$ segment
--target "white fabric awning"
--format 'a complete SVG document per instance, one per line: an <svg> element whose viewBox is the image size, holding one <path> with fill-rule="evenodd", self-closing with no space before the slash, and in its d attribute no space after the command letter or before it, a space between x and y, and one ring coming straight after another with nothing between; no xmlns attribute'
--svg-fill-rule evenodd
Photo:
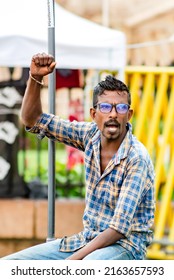
<svg viewBox="0 0 174 280"><path fill-rule="evenodd" d="M126 62L126 41L125 34L119 31L104 27L77 16L67 11L56 3L55 4L55 27L56 55L57 67L60 68L83 69L110 69L108 70L123 68ZM27 1L23 0L0 0L0 66L15 66L28 67L32 56L36 53L41 52L48 52L48 29L47 0L31 0Z"/></svg>

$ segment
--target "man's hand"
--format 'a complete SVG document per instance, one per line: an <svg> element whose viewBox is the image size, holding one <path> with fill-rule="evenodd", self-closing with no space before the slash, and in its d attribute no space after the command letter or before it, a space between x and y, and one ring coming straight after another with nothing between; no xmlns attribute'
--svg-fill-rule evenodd
<svg viewBox="0 0 174 280"><path fill-rule="evenodd" d="M69 257L68 256L67 260L80 260L84 259L87 255L93 252L98 249L106 247L116 243L119 240L125 237L124 236L124 235L115 230L111 228L108 228L105 230L92 240L83 247L78 250L73 254Z"/></svg>
<svg viewBox="0 0 174 280"><path fill-rule="evenodd" d="M40 117L42 113L42 107L41 96L40 98L42 80L44 76L49 74L53 72L54 69L56 64L53 56L43 53L42 54L38 53L32 57L30 68L30 73L29 78L23 99L21 109L21 119L24 125L31 128L37 121Z"/></svg>
<svg viewBox="0 0 174 280"><path fill-rule="evenodd" d="M30 64L30 69L31 75L35 77L36 78L42 78L42 77L51 73L52 73L55 67L56 63L53 56L45 53L38 53L32 57L31 66Z"/></svg>

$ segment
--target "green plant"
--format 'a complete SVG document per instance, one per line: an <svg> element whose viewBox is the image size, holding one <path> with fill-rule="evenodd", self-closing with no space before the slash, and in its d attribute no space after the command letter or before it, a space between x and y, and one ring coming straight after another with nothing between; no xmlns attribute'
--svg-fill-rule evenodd
<svg viewBox="0 0 174 280"><path fill-rule="evenodd" d="M85 197L85 189L84 184L85 186L84 171L84 165L79 163L72 168L67 170L66 159L67 161L66 153L66 149L56 149L56 156L59 160L56 161L55 166L55 177L56 193L56 197ZM23 176L25 182L28 183L35 180L35 179L39 179L43 184L48 185L48 150L41 150L38 155L38 151L34 150L26 150L25 152L21 150L18 154L18 167L20 175Z"/></svg>
<svg viewBox="0 0 174 280"><path fill-rule="evenodd" d="M57 162L56 165L56 177L55 175L56 183L56 195L59 197L84 197L85 195L85 188L84 169L84 165L82 164L76 164L74 167L74 168L68 170L66 167L66 164Z"/></svg>

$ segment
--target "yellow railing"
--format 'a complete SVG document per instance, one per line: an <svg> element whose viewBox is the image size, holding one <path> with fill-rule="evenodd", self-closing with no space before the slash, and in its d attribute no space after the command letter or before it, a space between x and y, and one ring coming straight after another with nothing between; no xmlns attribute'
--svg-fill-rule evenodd
<svg viewBox="0 0 174 280"><path fill-rule="evenodd" d="M132 97L132 107L134 110L134 116L132 120L134 129L134 134L147 148L154 163L156 175L155 184L157 206L156 209L154 231L154 241L148 250L148 259L174 259L174 67L145 67L147 66L137 67L127 66L125 70L125 82L129 87Z"/></svg>

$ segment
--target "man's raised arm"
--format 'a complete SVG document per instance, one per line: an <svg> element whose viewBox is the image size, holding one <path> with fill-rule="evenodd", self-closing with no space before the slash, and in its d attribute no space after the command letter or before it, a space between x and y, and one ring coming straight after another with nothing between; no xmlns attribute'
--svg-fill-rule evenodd
<svg viewBox="0 0 174 280"><path fill-rule="evenodd" d="M54 69L56 64L52 55L48 55L48 54L43 53L41 54L37 54L32 57L30 68L30 73L29 78L22 103L21 110L21 119L24 125L28 127L32 127L36 122L40 116L42 112L42 108L40 95L43 77L53 72Z"/></svg>

